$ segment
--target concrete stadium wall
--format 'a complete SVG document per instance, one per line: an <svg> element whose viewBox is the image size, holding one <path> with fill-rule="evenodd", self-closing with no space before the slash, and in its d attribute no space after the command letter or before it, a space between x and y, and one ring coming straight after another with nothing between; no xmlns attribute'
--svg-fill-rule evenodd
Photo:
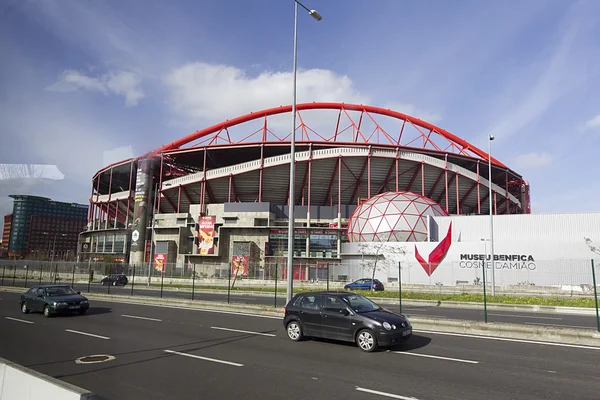
<svg viewBox="0 0 600 400"><path fill-rule="evenodd" d="M0 400L36 400L40 399L49 400L101 400L101 397L78 387L42 374L4 359L0 358Z"/></svg>

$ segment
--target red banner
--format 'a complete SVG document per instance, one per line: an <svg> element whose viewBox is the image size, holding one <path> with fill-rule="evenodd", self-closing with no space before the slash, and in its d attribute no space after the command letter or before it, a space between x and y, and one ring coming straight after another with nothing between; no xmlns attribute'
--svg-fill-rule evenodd
<svg viewBox="0 0 600 400"><path fill-rule="evenodd" d="M166 263L167 255L165 254L155 254L154 259L154 264L155 270L161 272L165 272L166 270Z"/></svg>
<svg viewBox="0 0 600 400"><path fill-rule="evenodd" d="M215 233L214 226L216 218L213 216L202 216L199 223L198 238L198 246L199 254L203 255L210 254L214 254L214 235Z"/></svg>
<svg viewBox="0 0 600 400"><path fill-rule="evenodd" d="M249 256L232 256L232 276L247 276L249 267Z"/></svg>

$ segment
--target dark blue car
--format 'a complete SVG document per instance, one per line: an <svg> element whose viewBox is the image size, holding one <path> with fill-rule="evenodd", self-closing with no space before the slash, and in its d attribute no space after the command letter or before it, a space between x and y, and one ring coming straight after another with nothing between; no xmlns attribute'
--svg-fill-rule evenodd
<svg viewBox="0 0 600 400"><path fill-rule="evenodd" d="M371 287L375 291L384 291L384 285L378 279L364 278L355 281L344 286L344 290L371 290Z"/></svg>

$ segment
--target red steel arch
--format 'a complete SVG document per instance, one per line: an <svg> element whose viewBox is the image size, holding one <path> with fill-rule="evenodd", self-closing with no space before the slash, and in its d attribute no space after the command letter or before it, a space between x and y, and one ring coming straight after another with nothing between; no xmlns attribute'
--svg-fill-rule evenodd
<svg viewBox="0 0 600 400"><path fill-rule="evenodd" d="M313 102L297 104L297 111L312 110L339 110L340 114L345 113L348 118L352 120L347 111L361 112L361 121L363 113L368 115L391 145L398 146L407 146L407 144L402 145L400 142L402 135L401 131L397 140L377 124L370 114L376 114L401 120L412 125L419 131L423 141L423 147L430 143L438 152L445 152L449 148L456 151L460 154L470 156L474 155L486 161L491 158L487 153L463 139L437 126L417 118L389 109L366 105L335 102ZM195 132L166 145L147 153L144 157L156 156L171 151L176 150L199 139L205 138L213 134L218 138L224 131L226 135L220 138L233 144L228 133L227 129L231 127L261 118L284 113L292 112L292 105L287 105L263 110L236 117ZM431 140L431 134L435 134L450 142L450 146L444 150ZM354 142L359 142L359 136L363 139L361 143L368 143L373 134L367 137L360 132L360 121L358 125L352 122L353 127L359 133L355 137ZM333 137L327 138L317 134L322 141L329 142L337 142L339 132L337 130ZM508 168L504 164L491 156L492 163L499 167ZM277 138L283 142L289 140L290 134L285 139ZM261 140L265 142L265 134ZM423 132L420 128L424 129L428 132ZM300 116L301 126L303 122ZM268 131L265 126L264 131ZM215 142L211 141L209 145ZM412 144L413 140L408 145Z"/></svg>

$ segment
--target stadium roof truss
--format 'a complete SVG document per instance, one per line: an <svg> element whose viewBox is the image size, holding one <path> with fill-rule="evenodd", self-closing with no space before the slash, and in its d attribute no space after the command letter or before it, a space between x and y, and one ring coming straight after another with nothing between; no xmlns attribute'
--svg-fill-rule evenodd
<svg viewBox="0 0 600 400"><path fill-rule="evenodd" d="M489 213L488 155L477 147L443 129L419 119L392 110L363 105L336 103L306 103L297 105L296 148L296 205L327 205L340 207L345 204L357 204L361 198L368 198L386 191L411 191L436 201L450 214ZM158 209L162 212L188 212L190 204L203 204L233 202L271 202L277 204L288 204L289 182L289 141L292 134L288 124L291 106L281 106L244 115L195 132L138 158L111 165L96 174L92 191L90 219L96 219L95 215L123 220L133 210L132 189L134 185L137 159L152 157L158 159L155 177L160 193ZM523 188L529 188L521 176L496 159L491 158L494 213L502 214L528 212L528 196L524 196Z"/></svg>

